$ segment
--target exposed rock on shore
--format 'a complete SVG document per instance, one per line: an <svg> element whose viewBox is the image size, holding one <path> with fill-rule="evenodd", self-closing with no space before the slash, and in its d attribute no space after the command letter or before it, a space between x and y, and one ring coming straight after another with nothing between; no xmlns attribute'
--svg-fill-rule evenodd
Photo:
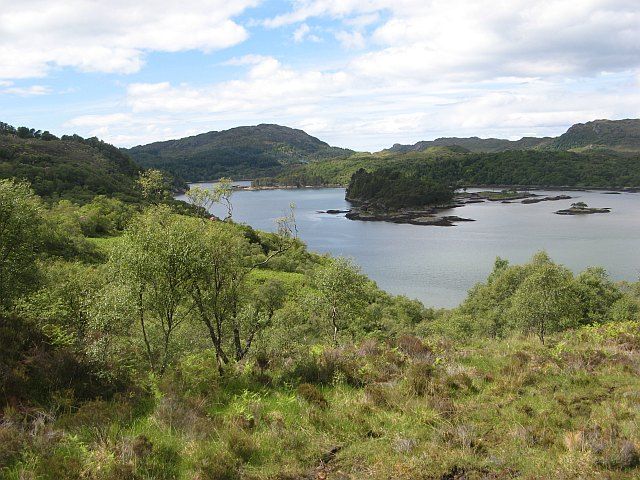
<svg viewBox="0 0 640 480"><path fill-rule="evenodd" d="M545 201L554 201L571 199L573 197L566 195L560 195L556 196L542 197L532 198L528 198L521 201L520 203L525 204L530 204L539 203Z"/></svg>
<svg viewBox="0 0 640 480"><path fill-rule="evenodd" d="M569 207L571 208L560 210L555 212L555 214L562 215L580 215L602 213L608 213L612 212L610 208L604 208L582 207L573 207Z"/></svg>
<svg viewBox="0 0 640 480"><path fill-rule="evenodd" d="M373 210L362 207L356 207L346 214L346 217L352 220L371 221L383 221L401 224L407 224L431 226L453 226L459 222L475 221L474 220L451 215L439 215L438 211L443 209L436 207L425 207L421 209L406 209L395 211L391 211Z"/></svg>

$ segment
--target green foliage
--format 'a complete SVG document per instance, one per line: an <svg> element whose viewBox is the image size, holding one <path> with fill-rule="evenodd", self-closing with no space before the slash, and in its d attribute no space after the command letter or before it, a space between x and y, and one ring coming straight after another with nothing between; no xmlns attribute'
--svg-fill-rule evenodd
<svg viewBox="0 0 640 480"><path fill-rule="evenodd" d="M159 168L190 181L208 181L222 177L245 178L276 174L283 170L283 165L346 156L353 153L349 150L332 147L302 131L276 125L261 124L257 126L247 127L240 127L218 132L210 132L181 139L155 143L131 148L127 152L142 166L148 168Z"/></svg>
<svg viewBox="0 0 640 480"><path fill-rule="evenodd" d="M333 341L337 344L340 334L347 332L353 333L362 325L358 325L359 313L366 303L365 289L366 279L352 262L343 258L338 258L316 268L311 279L311 283L315 290L310 301L313 314L317 316L320 322L325 323Z"/></svg>
<svg viewBox="0 0 640 480"><path fill-rule="evenodd" d="M141 172L137 180L137 184L142 194L142 197L148 201L154 204L162 203L165 200L170 197L170 186L162 171L155 169L150 169Z"/></svg>
<svg viewBox="0 0 640 480"><path fill-rule="evenodd" d="M525 332L535 332L543 343L548 333L567 329L578 325L581 319L580 314L580 306L573 294L573 276L569 270L549 262L542 262L539 266L531 271L519 286L512 298L511 306L507 314L515 319L518 327Z"/></svg>
<svg viewBox="0 0 640 480"><path fill-rule="evenodd" d="M190 260L199 231L197 227L199 220L182 218L172 213L167 206L151 207L137 217L123 236L120 243L111 258L112 267L116 276L126 287L137 312L150 366L153 371L162 374L171 360L173 345L171 341L174 334L187 319L187 312L190 308L186 305L193 266Z"/></svg>
<svg viewBox="0 0 640 480"><path fill-rule="evenodd" d="M622 151L640 151L640 119L625 119L623 120L599 120L573 125L561 136L554 138L547 137L541 138L527 137L514 141L493 138L483 139L477 137L465 138L439 138L433 141L422 141L412 145L404 145L396 144L387 151L391 152L398 152L421 151L435 147L453 147L462 148L470 152L479 153L492 153L513 150L526 150L533 149L560 150L606 148Z"/></svg>
<svg viewBox="0 0 640 480"><path fill-rule="evenodd" d="M328 404L326 399L320 390L314 385L306 383L298 385L297 394L302 398L311 404L316 406L322 409L327 408Z"/></svg>
<svg viewBox="0 0 640 480"><path fill-rule="evenodd" d="M490 186L589 187L610 188L637 187L640 183L640 172L637 154L618 154L614 152L586 151L581 153L550 150L519 150L491 153L471 153L435 150L417 152L378 154L373 155L357 154L345 159L314 163L294 168L269 182L264 180L258 183L275 183L295 185L329 185L336 184L347 185L352 175L361 168L371 173L379 169L411 172L411 176L430 179L438 184L457 186Z"/></svg>
<svg viewBox="0 0 640 480"><path fill-rule="evenodd" d="M0 178L17 178L30 182L37 194L48 199L68 199L83 203L91 200L94 195L101 194L116 197L126 201L136 201L141 199L135 187L135 181L140 168L127 156L114 147L95 138L87 139L77 136L65 136L59 139L47 134L37 135L18 134L8 133L0 136Z"/></svg>
<svg viewBox="0 0 640 480"><path fill-rule="evenodd" d="M566 268L553 262L545 253L541 252L525 265L510 266L506 260L498 258L493 271L486 282L474 286L461 306L435 323L457 337L469 338L477 335L504 336L512 332L534 333L543 341L548 332L557 332L581 325L606 322L614 318L630 319L637 310L637 304L617 288L608 278L603 269L589 268L576 277Z"/></svg>
<svg viewBox="0 0 640 480"><path fill-rule="evenodd" d="M3 478L178 479L303 478L338 474L358 478L637 478L639 469L638 402L640 358L640 284L614 285L602 269L590 268L576 276L541 252L523 266L498 259L487 281L474 287L459 309L437 312L406 298L387 295L366 279L350 261L312 255L296 237L294 217L287 216L278 235L261 232L234 223L178 213L168 205L155 205L136 212L121 201L99 196L81 206L63 200L46 208L24 183L0 181L0 226L14 233L8 252L25 251L3 271L19 279L25 265L33 270L35 280L19 289L9 284L11 314L0 314L0 474ZM544 343L523 334L536 333Z"/></svg>
<svg viewBox="0 0 640 480"><path fill-rule="evenodd" d="M43 241L42 233L41 201L33 192L28 184L9 180L0 180L0 309L9 308L17 297L34 288L38 274L37 255Z"/></svg>
<svg viewBox="0 0 640 480"><path fill-rule="evenodd" d="M394 208L413 207L448 203L453 197L453 189L447 186L436 182L426 177L419 176L417 172L408 172L404 169L383 168L368 174L363 168L353 174L346 191L346 200L361 203L372 203L383 208Z"/></svg>

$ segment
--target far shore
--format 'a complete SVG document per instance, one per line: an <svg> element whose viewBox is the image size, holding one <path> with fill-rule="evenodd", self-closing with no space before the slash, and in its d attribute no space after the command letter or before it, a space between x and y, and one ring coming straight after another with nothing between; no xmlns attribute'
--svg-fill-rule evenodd
<svg viewBox="0 0 640 480"><path fill-rule="evenodd" d="M494 189L507 190L530 191L536 190L541 191L597 191L617 193L640 193L640 187L592 187L586 186L582 187L568 186L559 186L537 185L532 186L518 185L469 185L464 187L460 187L457 191L462 191L465 189ZM314 189L345 188L348 187L343 184L326 184L322 185L274 185L256 186L252 185L246 186L233 186L235 190L257 191L264 190L281 190ZM209 181L202 181L186 182L189 184L198 184L215 183L219 180L211 180ZM253 182L253 179L233 179L232 182Z"/></svg>

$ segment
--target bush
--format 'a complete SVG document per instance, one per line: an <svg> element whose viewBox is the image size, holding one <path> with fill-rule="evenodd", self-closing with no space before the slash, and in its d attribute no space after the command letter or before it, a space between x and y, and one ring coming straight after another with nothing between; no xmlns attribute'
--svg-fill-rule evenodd
<svg viewBox="0 0 640 480"><path fill-rule="evenodd" d="M4 425L0 424L0 471L10 466L14 462L19 459L21 455L26 442L23 433L19 430L8 425Z"/></svg>
<svg viewBox="0 0 640 480"><path fill-rule="evenodd" d="M408 368L405 375L406 383L411 393L420 396L425 395L428 391L435 373L435 367L431 362L419 361L411 364Z"/></svg>
<svg viewBox="0 0 640 480"><path fill-rule="evenodd" d="M197 480L238 480L240 477L238 460L225 451L210 451L208 450L202 453L197 463Z"/></svg>
<svg viewBox="0 0 640 480"><path fill-rule="evenodd" d="M154 445L150 454L143 458L141 470L146 474L147 478L152 478L155 480L173 480L179 478L181 462L181 455L176 446L168 444Z"/></svg>
<svg viewBox="0 0 640 480"><path fill-rule="evenodd" d="M311 404L322 409L326 408L328 406L328 402L320 390L316 386L307 383L303 383L297 387L297 394Z"/></svg>
<svg viewBox="0 0 640 480"><path fill-rule="evenodd" d="M214 349L209 349L204 351L196 353L186 356L180 360L175 373L178 382L183 388L184 393L191 395L197 395L212 396L220 392L220 376L218 370Z"/></svg>
<svg viewBox="0 0 640 480"><path fill-rule="evenodd" d="M238 428L230 429L226 435L226 441L229 451L236 457L246 463L256 454L258 448L252 437L243 430Z"/></svg>

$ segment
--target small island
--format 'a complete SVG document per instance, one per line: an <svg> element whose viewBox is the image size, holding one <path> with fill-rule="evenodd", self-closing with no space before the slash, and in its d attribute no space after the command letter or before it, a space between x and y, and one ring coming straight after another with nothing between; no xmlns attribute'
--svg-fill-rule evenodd
<svg viewBox="0 0 640 480"><path fill-rule="evenodd" d="M562 215L580 215L602 213L610 213L611 209L609 208L599 208L589 207L586 203L582 202L578 202L572 204L570 208L556 211L555 214Z"/></svg>
<svg viewBox="0 0 640 480"><path fill-rule="evenodd" d="M403 172L398 169L384 168L370 173L362 169L354 173L346 191L346 199L352 203L354 207L345 216L351 220L372 221L384 221L404 224L446 226L453 226L458 222L465 222L474 220L450 215L439 215L440 211L447 210L460 205L454 201L454 189L447 185L435 181L427 176L411 173Z"/></svg>

